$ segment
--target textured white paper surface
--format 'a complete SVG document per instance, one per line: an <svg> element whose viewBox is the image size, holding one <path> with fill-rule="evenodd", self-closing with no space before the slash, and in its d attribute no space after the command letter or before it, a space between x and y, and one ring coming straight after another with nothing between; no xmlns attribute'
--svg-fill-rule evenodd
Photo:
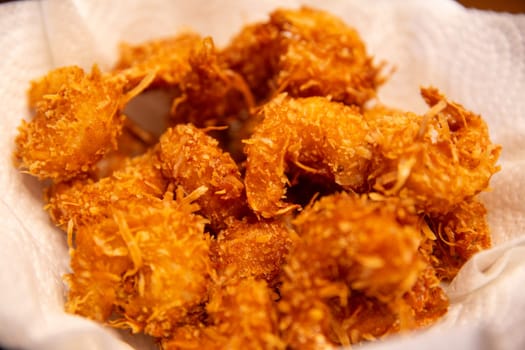
<svg viewBox="0 0 525 350"><path fill-rule="evenodd" d="M525 204L525 20L525 16L466 10L452 1L392 1L386 0L302 1L207 1L203 0L151 1L103 1L58 0L37 2L28 1L0 4L0 99L1 113L0 146L2 150L0 168L0 346L29 349L130 349L117 333L84 319L63 313L64 287L61 277L68 269L68 258L64 235L52 227L42 207L41 188L37 181L12 168L13 140L21 118L28 118L25 94L30 80L57 66L76 64L88 69L95 61L103 68L110 68L116 58L117 45L121 41L139 42L151 38L171 35L186 27L211 36L222 46L246 22L263 19L273 9L280 6L296 7L303 3L331 11L359 30L371 53L397 67L397 72L381 90L379 96L384 103L421 112L425 110L418 91L421 85L435 85L451 98L480 114L487 120L493 140L504 147L500 162L502 169L491 181L492 192L483 194L483 200L487 204L495 248L479 255L468 263L448 288L452 303L449 313L440 323L426 331L392 338L380 343L363 345L363 349L441 349L445 346L460 349L525 349ZM139 339L133 343L137 349L147 348L147 340Z"/></svg>

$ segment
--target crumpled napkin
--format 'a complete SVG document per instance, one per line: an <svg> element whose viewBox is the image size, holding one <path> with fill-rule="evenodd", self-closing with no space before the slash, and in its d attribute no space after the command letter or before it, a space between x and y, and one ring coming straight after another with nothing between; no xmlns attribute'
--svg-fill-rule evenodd
<svg viewBox="0 0 525 350"><path fill-rule="evenodd" d="M137 349L154 348L148 337L129 337L85 319L63 313L64 289L62 276L68 269L68 255L64 235L53 227L42 209L41 186L35 179L19 173L12 165L13 140L21 118L28 118L25 94L29 80L40 76L55 67L74 63L88 69L94 62L107 69L114 63L118 43L123 40L134 43L155 37L171 35L186 27L213 36L218 45L223 45L245 23L264 18L275 7L294 7L305 4L325 9L340 16L357 29L378 61L386 61L398 70L378 95L384 103L423 112L426 108L419 96L419 86L434 85L451 98L482 115L488 123L493 140L504 147L500 162L503 170L494 176L491 183L492 191L482 194L488 210L495 248L479 254L465 265L455 280L447 287L452 303L449 313L430 329L389 338L383 342L362 345L363 349L441 349L445 346L464 349L525 349L525 294L525 207L521 201L525 196L525 30L525 16L466 10L453 1L398 0L294 1L261 0L254 2L235 0L216 2L201 0L154 1L128 0L106 1L57 0L14 2L0 5L0 45L3 53L0 62L0 103L2 107L0 137L3 161L0 167L0 219L3 225L0 229L0 343L5 347L32 349L131 349L129 342Z"/></svg>

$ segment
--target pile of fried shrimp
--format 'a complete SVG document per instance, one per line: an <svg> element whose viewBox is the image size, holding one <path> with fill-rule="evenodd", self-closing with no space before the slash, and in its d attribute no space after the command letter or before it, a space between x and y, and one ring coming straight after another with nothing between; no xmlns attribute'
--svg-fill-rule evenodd
<svg viewBox="0 0 525 350"><path fill-rule="evenodd" d="M218 49L211 38L188 32L138 45L121 44L118 62L106 73L94 66L90 73L76 66L61 67L32 82L27 97L32 116L21 124L16 139L16 166L46 183L45 207L53 223L67 234L71 271L65 278L67 289L66 311L118 328L154 337L162 349L324 349L378 339L389 334L429 326L445 314L450 303L441 285L451 280L468 259L491 244L485 209L477 194L487 189L492 175L497 172L500 147L491 142L485 120L429 86L420 92L429 109L422 115L381 105L375 94L386 78L382 64L376 64L356 31L331 14L310 8L274 10L266 21L245 26L224 48ZM166 129L158 136L125 116L127 102L149 91L164 91L173 102L165 112Z"/></svg>

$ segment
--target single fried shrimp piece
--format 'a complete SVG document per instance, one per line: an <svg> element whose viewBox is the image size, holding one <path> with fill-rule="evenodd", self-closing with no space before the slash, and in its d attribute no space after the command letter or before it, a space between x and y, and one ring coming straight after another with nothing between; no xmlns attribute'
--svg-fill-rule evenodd
<svg viewBox="0 0 525 350"><path fill-rule="evenodd" d="M236 221L227 228L219 232L217 240L212 243L212 259L218 274L237 278L253 277L257 279L264 279L272 286L278 282L285 259L292 244L291 232L281 221L264 221L252 222L246 221Z"/></svg>
<svg viewBox="0 0 525 350"><path fill-rule="evenodd" d="M186 326L176 329L171 338L163 341L162 346L163 350L188 349L255 349L259 350L270 349L285 349L284 343L279 339L276 305L274 301L276 297L268 287L265 281L252 278L235 280L215 289L206 307L209 317L209 325Z"/></svg>
<svg viewBox="0 0 525 350"><path fill-rule="evenodd" d="M269 97L275 89L273 78L276 74L280 55L282 52L280 45L280 33L278 28L268 23L257 23L243 27L241 31L232 39L228 46L219 52L221 61L228 67L242 75L245 79L257 100L261 101Z"/></svg>
<svg viewBox="0 0 525 350"><path fill-rule="evenodd" d="M151 87L162 87L177 86L185 75L191 70L188 59L191 51L202 41L201 36L195 33L187 32L176 36L157 40L153 40L137 45L121 44L119 52L119 59L114 69L114 73L125 78L132 84L136 84L149 74L154 73L155 77Z"/></svg>
<svg viewBox="0 0 525 350"><path fill-rule="evenodd" d="M448 100L434 88L427 88L420 91L431 108L423 117L398 111L374 112L366 116L376 148L369 179L374 189L385 194L411 199L419 210L435 214L447 213L456 205L487 188L491 176L500 169L496 164L501 148L490 141L487 126L481 117L464 109L461 105Z"/></svg>
<svg viewBox="0 0 525 350"><path fill-rule="evenodd" d="M224 62L244 76L257 97L262 100L277 92L284 91L295 97L322 96L329 96L334 100L361 106L368 100L375 96L375 91L382 81L379 75L379 69L372 64L372 59L367 54L365 46L357 32L335 16L319 10L305 7L291 10L279 9L270 14L270 21L245 27L222 52Z"/></svg>
<svg viewBox="0 0 525 350"><path fill-rule="evenodd" d="M72 274L67 275L69 290L66 311L104 322L109 322L113 327L129 328L134 332L142 331L156 337L169 336L175 327L188 321L195 309L207 300L212 267L209 258L210 236L204 233L205 219L193 213L199 208L192 201L207 189L202 188L184 198L179 190L175 201L168 195L163 199L147 196L130 200L125 208L106 207L106 216L97 221L78 226L74 234L70 233Z"/></svg>
<svg viewBox="0 0 525 350"><path fill-rule="evenodd" d="M46 209L55 224L65 230L70 225L76 226L100 220L107 216L107 206L124 210L128 205L128 201L140 200L141 198L151 196L161 198L167 187L167 181L162 175L158 158L155 150L151 150L146 153L126 161L122 169L115 171L112 175L97 181L88 178L76 179L70 181L53 184L46 191Z"/></svg>
<svg viewBox="0 0 525 350"><path fill-rule="evenodd" d="M244 188L237 166L231 157L218 147L218 142L203 131L189 124L181 124L169 129L161 136L159 144L159 157L161 161L164 175L176 184L182 186L188 193L203 185L208 187L208 192L197 200L203 216L209 219L212 228L217 230L225 227L225 220L240 217L246 206Z"/></svg>
<svg viewBox="0 0 525 350"><path fill-rule="evenodd" d="M29 95L30 102L36 109L34 118L30 122L22 121L16 141L15 155L18 159L20 167L40 179L50 178L57 181L68 180L80 174L88 172L103 155L116 148L116 140L121 131L124 120L123 116L119 111L125 101L121 84L103 76L95 66L90 74L85 74L79 67L67 67L52 71L39 81L33 83Z"/></svg>
<svg viewBox="0 0 525 350"><path fill-rule="evenodd" d="M432 242L432 261L440 278L449 281L453 279L465 262L478 252L487 249L491 246L491 241L489 229L486 216L487 212L484 205L475 197L463 201L446 214L435 215L428 218L429 225L434 234L435 238Z"/></svg>
<svg viewBox="0 0 525 350"><path fill-rule="evenodd" d="M191 52L188 59L191 69L182 79L180 83L181 96L176 98L172 103L171 116L176 123L191 123L198 127L226 124L228 119L235 118L242 109L246 110L252 107L254 103L251 91L241 75L231 70L221 66L213 41L210 37L206 37Z"/></svg>
<svg viewBox="0 0 525 350"><path fill-rule="evenodd" d="M245 184L249 206L257 213L264 217L273 217L297 207L284 201L288 180L287 173L292 167L303 173L323 177L326 181L333 182L345 189L358 191L365 183L368 167L372 154L367 140L368 128L362 116L354 109L337 102L333 102L323 97L300 98L294 99L282 94L261 108L264 120L257 126L251 138L245 141L246 145L245 152L247 156ZM298 174L288 174L294 176Z"/></svg>
<svg viewBox="0 0 525 350"><path fill-rule="evenodd" d="M420 234L415 224L403 224L398 221L398 216L405 217L412 214L394 202L373 202L365 197L344 193L340 193L322 198L311 207L304 210L293 222L300 238L291 251L284 267L284 275L279 306L281 314L281 327L285 341L293 348L320 348L352 341L365 339L367 335L378 337L391 330L392 324L405 315L399 307L393 308L413 286L426 265L419 253ZM360 309L353 298L356 293L371 303L361 306L364 316L356 323L341 322ZM375 316L371 319L378 320L377 315L383 315L382 326L360 328L369 313ZM355 332L365 335L356 337Z"/></svg>
<svg viewBox="0 0 525 350"><path fill-rule="evenodd" d="M382 81L378 76L379 71L372 63L372 59L367 54L365 46L356 30L348 26L341 20L335 16L323 11L304 7L298 10L277 10L271 14L270 23L276 26L281 34L281 45L286 48L279 60L277 80L276 84L279 90L288 92L293 96L329 96L335 101L362 106L366 101L375 96L376 89Z"/></svg>

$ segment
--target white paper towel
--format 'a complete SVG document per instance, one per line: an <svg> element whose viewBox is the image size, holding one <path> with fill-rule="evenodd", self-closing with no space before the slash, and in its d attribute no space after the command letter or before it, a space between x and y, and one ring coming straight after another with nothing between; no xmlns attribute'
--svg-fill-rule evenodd
<svg viewBox="0 0 525 350"><path fill-rule="evenodd" d="M426 109L419 95L418 86L431 84L439 88L452 99L483 115L488 122L493 140L503 146L501 161L502 170L491 181L493 191L483 195L496 248L480 254L468 263L448 289L452 302L450 311L441 322L427 331L392 338L385 342L364 345L364 349L441 349L445 346L464 349L521 349L525 348L525 253L525 189L525 20L525 16L466 10L452 1L322 0L294 1L261 0L252 2L237 0L211 2L203 0L105 1L58 0L8 3L0 6L0 45L2 52L0 63L0 97L1 115L0 144L3 156L0 168L0 218L2 225L0 232L0 344L8 347L30 349L131 349L115 332L84 319L63 313L64 287L61 277L68 269L68 256L63 234L52 227L42 207L41 188L37 181L20 173L11 166L13 142L20 119L28 116L25 95L29 80L44 74L53 67L75 64L88 68L96 61L102 68L109 68L116 58L117 45L121 41L139 42L151 38L175 34L179 29L190 28L213 37L220 46L245 23L262 19L273 9L280 6L295 7L306 4L325 9L340 16L359 31L377 60L384 60L397 67L397 72L381 90L379 96L384 103L421 112ZM134 342L135 348L148 348L148 339L140 338Z"/></svg>

